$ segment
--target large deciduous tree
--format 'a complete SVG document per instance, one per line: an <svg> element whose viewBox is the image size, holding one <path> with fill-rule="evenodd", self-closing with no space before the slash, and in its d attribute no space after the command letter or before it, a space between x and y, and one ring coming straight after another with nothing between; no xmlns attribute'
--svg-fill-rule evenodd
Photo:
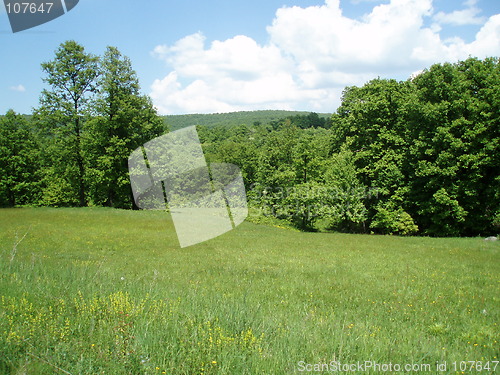
<svg viewBox="0 0 500 375"><path fill-rule="evenodd" d="M90 190L91 199L93 204L125 208L130 208L133 203L129 181L127 160L132 151L149 140L163 133L164 129L163 121L157 114L149 98L140 94L139 81L128 57L122 55L116 47L108 47L101 61L100 67L99 94L95 106L96 116L89 122L86 136L87 184Z"/></svg>
<svg viewBox="0 0 500 375"><path fill-rule="evenodd" d="M371 190L377 192L376 199L374 194L369 203L369 216L372 220L371 227L383 233L396 233L405 234L414 233L417 227L408 211L409 207L408 196L408 167L407 156L409 145L407 120L406 115L408 102L413 96L414 86L409 82L398 82L394 80L376 79L369 82L362 87L349 87L344 92L342 103L337 112L333 117L334 125L332 129L335 135L337 147L342 144L355 154L355 162L360 182Z"/></svg>
<svg viewBox="0 0 500 375"><path fill-rule="evenodd" d="M481 60L470 58L456 64L437 64L414 79L417 90L418 100L408 122L412 134L410 187L412 191L409 199L415 203L414 210L426 233L434 235L473 235L493 233L494 218L500 211L500 65L498 57Z"/></svg>
<svg viewBox="0 0 500 375"><path fill-rule="evenodd" d="M60 45L53 60L42 64L42 69L46 76L43 80L49 85L49 89L43 89L40 101L40 106L35 113L45 144L45 203L57 205L70 205L77 204L84 207L87 203L85 180L85 167L84 152L82 142L87 121L92 112L92 98L97 90L97 78L99 74L97 57L85 52L84 47L74 41L68 41Z"/></svg>

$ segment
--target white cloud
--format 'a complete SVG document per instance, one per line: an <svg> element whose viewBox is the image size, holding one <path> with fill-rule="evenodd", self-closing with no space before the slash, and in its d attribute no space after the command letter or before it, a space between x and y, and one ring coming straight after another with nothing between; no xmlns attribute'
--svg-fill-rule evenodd
<svg viewBox="0 0 500 375"><path fill-rule="evenodd" d="M164 46L157 46L154 51L155 55L162 58L175 67L177 72L185 77L199 77L210 78L217 74L244 79L253 79L271 73L278 69L283 70L289 68L278 49L272 45L261 47L252 39L243 35L239 35L225 41L214 41L208 50L204 50L205 38L200 32L179 40L173 47Z"/></svg>
<svg viewBox="0 0 500 375"><path fill-rule="evenodd" d="M225 41L215 41L205 50L205 38L200 32L183 38L172 46L158 46L153 50L154 55L166 61L175 69L164 78L156 80L153 84L151 96L161 113L196 112L223 112L250 109L291 109L302 100L320 100L324 95L321 89L308 90L299 86L293 77L294 65L292 61L284 57L279 49L273 44L259 46L253 39L240 35Z"/></svg>
<svg viewBox="0 0 500 375"><path fill-rule="evenodd" d="M269 42L262 46L249 37L241 35L222 41L214 41L208 47L204 35L200 33L187 36L170 46L164 45L155 47L153 54L167 63L170 69L167 76L154 82L151 95L161 113L222 112L255 109L294 109L332 112L338 106L342 89L348 85L360 85L372 78L379 76L395 77L400 76L409 77L411 73L437 62L456 61L470 55L482 57L500 54L500 15L490 17L481 28L473 42L465 43L460 37L442 40L439 34L441 26L436 24L431 27L424 26L424 19L433 15L432 0L393 0L389 3L375 6L371 12L358 21L342 15L339 0L325 0L325 5L306 7L284 7L277 10L275 18L268 28ZM470 9L475 9L475 0L469 0L464 4Z"/></svg>
<svg viewBox="0 0 500 375"><path fill-rule="evenodd" d="M342 15L338 0L327 0L324 6L303 9L298 7L279 9L272 26L268 28L271 38L280 48L293 56L300 65L306 64L310 69L326 73L336 69L348 74L370 73L381 68L387 71L408 64L408 57L413 47L419 43L417 39L423 23L423 17L431 13L431 0L394 0L389 4L377 5L361 22Z"/></svg>
<svg viewBox="0 0 500 375"><path fill-rule="evenodd" d="M10 90L18 92L25 92L26 90L26 88L21 84L20 84L16 86L12 86L11 85Z"/></svg>
<svg viewBox="0 0 500 375"><path fill-rule="evenodd" d="M500 13L489 18L488 20L477 34L476 36L476 40L470 44L470 54L477 56L500 56Z"/></svg>
<svg viewBox="0 0 500 375"><path fill-rule="evenodd" d="M485 17L479 17L478 15L482 11L476 6L477 0L468 0L463 3L467 8L460 10L456 10L450 13L439 12L433 16L433 20L439 24L448 24L460 26L465 25L482 25L485 21Z"/></svg>

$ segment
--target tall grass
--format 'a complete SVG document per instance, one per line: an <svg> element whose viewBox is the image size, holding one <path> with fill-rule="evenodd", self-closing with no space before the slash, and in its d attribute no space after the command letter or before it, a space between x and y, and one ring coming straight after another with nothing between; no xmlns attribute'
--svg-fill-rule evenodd
<svg viewBox="0 0 500 375"><path fill-rule="evenodd" d="M500 348L500 285L499 244L477 238L447 239L335 234L301 233L274 227L246 223L218 238L184 249L179 248L171 220L164 212L136 212L97 208L75 209L44 209L0 209L0 374L288 374L302 371L298 363L363 362L432 364L459 361L498 361ZM456 373L448 366L446 373Z"/></svg>

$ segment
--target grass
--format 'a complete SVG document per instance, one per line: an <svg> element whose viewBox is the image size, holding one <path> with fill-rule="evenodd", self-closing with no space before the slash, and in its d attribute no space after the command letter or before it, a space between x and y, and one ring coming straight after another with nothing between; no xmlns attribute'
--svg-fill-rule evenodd
<svg viewBox="0 0 500 375"><path fill-rule="evenodd" d="M210 241L183 249L179 248L171 219L162 212L136 212L97 208L73 209L0 209L0 374L281 374L304 373L305 364L373 362L380 364L431 364L433 370L427 373L454 374L453 361L490 361L490 369L478 373L493 373L494 362L500 357L500 277L500 244L477 238L432 238L306 233L245 222L236 229ZM434 366L447 361L447 371L438 372ZM350 373L376 374L381 371L368 370Z"/></svg>

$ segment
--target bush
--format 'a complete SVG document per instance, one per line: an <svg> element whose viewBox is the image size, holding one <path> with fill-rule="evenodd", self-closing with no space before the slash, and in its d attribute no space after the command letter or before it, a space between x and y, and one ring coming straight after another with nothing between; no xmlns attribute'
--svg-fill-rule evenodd
<svg viewBox="0 0 500 375"><path fill-rule="evenodd" d="M378 229L383 233L388 234L410 235L418 232L418 227L410 215L400 207L396 208L384 206L378 207L376 208L377 212L374 217L370 227Z"/></svg>

